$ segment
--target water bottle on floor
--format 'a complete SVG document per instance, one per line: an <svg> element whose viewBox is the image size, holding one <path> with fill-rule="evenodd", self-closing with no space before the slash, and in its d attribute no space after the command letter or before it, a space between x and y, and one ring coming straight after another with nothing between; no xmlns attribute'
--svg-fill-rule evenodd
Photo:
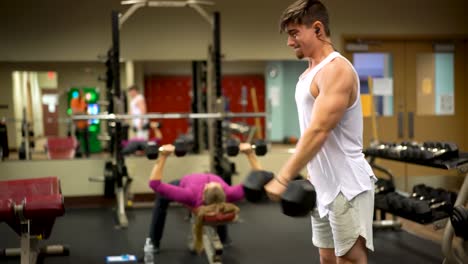
<svg viewBox="0 0 468 264"><path fill-rule="evenodd" d="M144 247L144 263L147 264L154 264L154 248L151 238L147 238Z"/></svg>

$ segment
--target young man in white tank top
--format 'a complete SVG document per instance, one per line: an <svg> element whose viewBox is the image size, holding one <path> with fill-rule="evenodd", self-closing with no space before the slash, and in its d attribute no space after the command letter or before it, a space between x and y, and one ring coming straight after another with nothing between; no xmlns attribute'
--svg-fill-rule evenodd
<svg viewBox="0 0 468 264"><path fill-rule="evenodd" d="M145 99L142 94L139 93L136 86L130 86L128 89L128 93L130 100L129 114L134 115L147 114L147 109ZM134 134L134 138L148 140L149 134L149 126L148 119L144 118L133 118L132 121L132 127Z"/></svg>
<svg viewBox="0 0 468 264"><path fill-rule="evenodd" d="M368 249L373 250L372 224L374 205L374 183L376 179L362 152L363 121L360 98L359 78L351 63L335 51L330 39L329 19L326 7L318 0L299 0L288 7L281 16L280 30L288 34L287 45L294 49L295 54L298 59L308 58L309 66L299 78L296 88L295 98L297 106L301 133L301 137L297 144L295 152L278 173L275 179L264 187L271 199L277 200L285 190L288 182L306 165L310 179L317 193L317 207L312 213L312 240L314 245L319 248L321 263L367 263Z"/></svg>

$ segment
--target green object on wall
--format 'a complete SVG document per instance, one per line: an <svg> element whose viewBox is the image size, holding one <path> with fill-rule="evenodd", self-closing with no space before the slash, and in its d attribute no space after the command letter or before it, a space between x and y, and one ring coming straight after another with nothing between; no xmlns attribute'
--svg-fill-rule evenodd
<svg viewBox="0 0 468 264"><path fill-rule="evenodd" d="M94 87L73 87L69 89L68 96L68 105L67 114L71 115L70 103L72 99L78 97L79 93L79 90L81 90L88 106L87 110L88 114L99 114L100 111L98 102L100 97L100 94L98 89ZM89 120L88 127L89 135L90 153L98 153L102 151L101 143L98 138L98 136L100 133L100 125L101 121L97 119ZM83 137L78 138L80 145L84 144Z"/></svg>

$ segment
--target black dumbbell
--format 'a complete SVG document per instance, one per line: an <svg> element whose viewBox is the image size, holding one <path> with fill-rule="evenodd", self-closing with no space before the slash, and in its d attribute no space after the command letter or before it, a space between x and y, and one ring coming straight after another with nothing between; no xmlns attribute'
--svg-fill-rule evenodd
<svg viewBox="0 0 468 264"><path fill-rule="evenodd" d="M418 184L413 187L413 192L410 197L416 198L420 200L425 200L429 201L431 205L437 203L439 203L445 201L447 205L451 204L455 204L454 203L457 197L457 193L449 191L442 188L435 188L422 184Z"/></svg>
<svg viewBox="0 0 468 264"><path fill-rule="evenodd" d="M447 150L449 152L457 152L458 154L458 149L459 151L457 144L456 144L452 142L443 142L443 148Z"/></svg>
<svg viewBox="0 0 468 264"><path fill-rule="evenodd" d="M148 142L147 147L146 145L145 151L147 158L151 160L157 159L159 155L159 152L163 150L161 146L160 147L157 143L150 141L152 142ZM174 153L177 157L185 156L187 152L187 145L184 140L180 139L177 139L174 143L175 150Z"/></svg>
<svg viewBox="0 0 468 264"><path fill-rule="evenodd" d="M464 239L465 241L468 240L468 210L462 206L456 206L453 210L450 216L450 220L454 230L455 235Z"/></svg>
<svg viewBox="0 0 468 264"><path fill-rule="evenodd" d="M260 170L252 170L245 179L243 183L243 187L246 200L250 202L256 203L260 201L267 196L265 192L264 187L268 182L274 178L274 174L271 172Z"/></svg>
<svg viewBox="0 0 468 264"><path fill-rule="evenodd" d="M429 149L435 148L436 142L430 141L425 141L427 142L423 142L423 147L426 148L431 148Z"/></svg>
<svg viewBox="0 0 468 264"><path fill-rule="evenodd" d="M283 214L293 217L299 217L309 215L315 206L316 202L316 195L315 190L312 185L308 180L298 179L288 183L287 188L281 197L281 206ZM264 188L265 185L274 178L274 174L271 172L259 170L251 171L244 181L243 186L246 199L251 202L260 202L266 194Z"/></svg>
<svg viewBox="0 0 468 264"><path fill-rule="evenodd" d="M316 194L315 190L313 186L309 180L301 179L303 180L294 180L288 183L286 191L282 194L281 199L281 206L283 214L292 217L303 217L309 215L314 208L316 203Z"/></svg>
<svg viewBox="0 0 468 264"><path fill-rule="evenodd" d="M402 201L405 197L399 194L394 192L390 192L385 196L387 201L387 203L392 212L400 213L403 207Z"/></svg>
<svg viewBox="0 0 468 264"><path fill-rule="evenodd" d="M240 150L239 148L240 142L235 139L231 138L226 141L226 152L228 156L237 156ZM252 149L254 149L257 156L262 156L266 154L267 152L267 146L265 141L264 140L256 139L252 145Z"/></svg>
<svg viewBox="0 0 468 264"><path fill-rule="evenodd" d="M421 222L429 222L433 215L432 212L433 208L430 205L428 201L420 200L413 200L412 207L412 212L414 212L413 216L416 221Z"/></svg>
<svg viewBox="0 0 468 264"><path fill-rule="evenodd" d="M447 213L451 211L453 207L452 204L446 201L437 201L433 202L425 200L414 200L413 198L412 209L417 219L426 221L431 219L434 211L443 211L447 212Z"/></svg>
<svg viewBox="0 0 468 264"><path fill-rule="evenodd" d="M393 183L393 181L379 178L375 184L375 194L383 194L396 191L395 190L395 187Z"/></svg>

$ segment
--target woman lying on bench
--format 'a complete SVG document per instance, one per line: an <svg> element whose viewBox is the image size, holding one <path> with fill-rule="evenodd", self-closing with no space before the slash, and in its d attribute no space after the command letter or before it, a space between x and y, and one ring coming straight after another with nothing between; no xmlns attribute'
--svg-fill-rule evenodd
<svg viewBox="0 0 468 264"><path fill-rule="evenodd" d="M169 184L162 182L164 168L166 160L174 151L174 145L163 145L159 158L153 168L150 178L149 186L158 194L155 202L149 236L154 246L154 253L159 253L160 245L160 241L162 237L169 203L175 201L197 210L197 216L193 231L194 243L194 250L200 253L203 249L202 242L202 222L205 215L234 212L237 213L239 209L232 203L240 200L244 198L244 193L242 185L229 186L220 176L207 173L196 173L185 175L181 179L170 182ZM250 165L253 170L260 170L262 169L249 143L241 143L239 147L241 152L245 154L248 159ZM227 229L227 225L218 225L217 232L223 245L228 241Z"/></svg>

